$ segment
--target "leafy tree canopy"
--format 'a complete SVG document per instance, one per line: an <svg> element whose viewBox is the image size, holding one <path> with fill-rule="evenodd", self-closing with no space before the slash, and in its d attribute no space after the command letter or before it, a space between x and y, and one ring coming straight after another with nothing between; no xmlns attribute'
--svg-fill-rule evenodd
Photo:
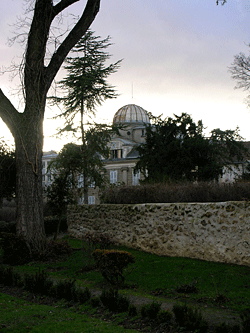
<svg viewBox="0 0 250 333"><path fill-rule="evenodd" d="M136 170L140 170L143 174L146 181L160 182L164 181L199 180L210 180L217 179L222 173L224 165L228 165L236 158L238 160L242 159L245 149L238 129L223 131L219 129L214 129L208 138L204 136L204 127L201 120L196 124L189 114L183 113L180 117L175 114L173 118L169 117L163 120L161 117L152 117L152 124L146 125L146 143L137 148L140 155L140 159L136 166Z"/></svg>

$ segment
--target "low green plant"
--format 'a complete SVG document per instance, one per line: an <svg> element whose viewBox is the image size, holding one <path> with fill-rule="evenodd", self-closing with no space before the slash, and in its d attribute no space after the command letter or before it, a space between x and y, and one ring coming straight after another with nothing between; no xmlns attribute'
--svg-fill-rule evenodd
<svg viewBox="0 0 250 333"><path fill-rule="evenodd" d="M175 318L176 322L178 326L187 330L193 330L198 333L203 333L207 332L208 328L208 323L204 320L202 315L199 309L198 309L194 307L186 305L188 304L181 305L183 304L175 304L173 307L173 311Z"/></svg>
<svg viewBox="0 0 250 333"><path fill-rule="evenodd" d="M102 250L98 249L93 252L93 256L97 266L102 275L106 280L112 284L116 284L120 282L124 283L125 278L123 274L123 270L130 264L135 263L135 257L130 253L125 251L113 250Z"/></svg>
<svg viewBox="0 0 250 333"><path fill-rule="evenodd" d="M175 288L175 291L179 293L183 293L187 294L194 293L198 293L199 290L197 286L197 283L194 279L192 282L187 284L187 283L179 285Z"/></svg>
<svg viewBox="0 0 250 333"><path fill-rule="evenodd" d="M101 295L100 298L101 301L104 307L105 307L109 310L116 313L127 312L130 304L130 301L124 296L119 294L117 290L111 289L108 290L103 290Z"/></svg>
<svg viewBox="0 0 250 333"><path fill-rule="evenodd" d="M166 324L170 325L173 320L173 316L172 312L171 312L168 310L159 310L159 312L157 314L157 322L161 324Z"/></svg>
<svg viewBox="0 0 250 333"><path fill-rule="evenodd" d="M161 303L159 303L154 301L149 304L144 304L141 308L141 316L144 318L152 319L156 319L159 312L161 308Z"/></svg>

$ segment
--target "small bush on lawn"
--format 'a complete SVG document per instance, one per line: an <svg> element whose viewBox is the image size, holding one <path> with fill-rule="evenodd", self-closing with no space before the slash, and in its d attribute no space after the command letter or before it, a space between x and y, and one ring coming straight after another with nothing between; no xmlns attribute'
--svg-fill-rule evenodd
<svg viewBox="0 0 250 333"><path fill-rule="evenodd" d="M157 322L161 324L163 323L168 324L170 324L171 323L173 319L173 315L170 311L166 310L159 310L158 314L157 315Z"/></svg>
<svg viewBox="0 0 250 333"><path fill-rule="evenodd" d="M30 252L28 247L23 237L15 235L11 233L6 233L2 232L1 234L0 232L0 248L2 248L2 262L6 264L15 265L21 265L26 263L30 261Z"/></svg>
<svg viewBox="0 0 250 333"><path fill-rule="evenodd" d="M198 309L191 306L177 304L173 306L173 310L176 322L177 322L178 326L183 328L187 330L194 330L198 333L203 333L207 332L208 327L208 323L204 320L201 313Z"/></svg>
<svg viewBox="0 0 250 333"><path fill-rule="evenodd" d="M225 323L225 322L220 324L215 327L214 333L240 333L241 331L240 326L238 325L231 325Z"/></svg>
<svg viewBox="0 0 250 333"><path fill-rule="evenodd" d="M152 319L156 319L159 312L161 308L161 303L155 302L153 301L152 303L148 304L144 304L141 308L141 316L144 318Z"/></svg>
<svg viewBox="0 0 250 333"><path fill-rule="evenodd" d="M73 300L77 300L77 293L75 285L75 280L64 280L66 281L61 281L59 282L51 288L51 296L61 299L63 298L69 301Z"/></svg>
<svg viewBox="0 0 250 333"><path fill-rule="evenodd" d="M101 301L104 307L105 307L109 310L116 313L127 312L130 304L130 301L125 297L121 295L119 295L117 290L111 289L109 290L103 290L101 295L100 298Z"/></svg>
<svg viewBox="0 0 250 333"><path fill-rule="evenodd" d="M36 274L32 274L26 273L24 276L24 288L30 292L44 295L48 295L53 285L53 283L49 278L48 274L44 271L40 271L35 273Z"/></svg>
<svg viewBox="0 0 250 333"><path fill-rule="evenodd" d="M130 317L134 317L137 316L137 309L135 305L131 304L130 304L128 309L128 313Z"/></svg>
<svg viewBox="0 0 250 333"><path fill-rule="evenodd" d="M84 290L78 289L74 291L75 295L75 300L79 302L80 304L84 304L85 303L91 299L91 294L90 290L86 287Z"/></svg>
<svg viewBox="0 0 250 333"><path fill-rule="evenodd" d="M135 262L135 257L130 253L125 251L111 250L102 250L98 249L93 252L93 256L97 266L102 275L106 280L112 284L117 284L120 280L123 284L125 279L123 275L123 270L130 264Z"/></svg>
<svg viewBox="0 0 250 333"><path fill-rule="evenodd" d="M92 259L93 261L92 255L93 251L99 248L100 249L109 249L111 245L112 243L113 245L112 236L106 233L88 232L82 236L82 243L83 259L84 257L86 261L84 264L84 269L93 269Z"/></svg>

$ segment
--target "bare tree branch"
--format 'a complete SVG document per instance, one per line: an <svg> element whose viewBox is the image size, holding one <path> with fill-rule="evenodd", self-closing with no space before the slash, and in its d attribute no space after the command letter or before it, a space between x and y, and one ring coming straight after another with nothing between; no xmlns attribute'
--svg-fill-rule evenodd
<svg viewBox="0 0 250 333"><path fill-rule="evenodd" d="M46 80L50 85L53 80L55 76L63 62L65 58L78 41L84 34L93 21L99 11L100 5L100 0L88 0L87 5L86 3L85 9L82 15L74 27L67 36L57 50L53 55L49 64L46 70Z"/></svg>
<svg viewBox="0 0 250 333"><path fill-rule="evenodd" d="M54 6L53 13L53 18L57 16L58 14L71 5L81 0L61 0L58 4Z"/></svg>
<svg viewBox="0 0 250 333"><path fill-rule="evenodd" d="M8 127L13 135L14 136L17 132L16 124L18 123L17 120L17 119L21 117L21 115L15 108L10 101L5 95L0 88L0 116L5 123Z"/></svg>

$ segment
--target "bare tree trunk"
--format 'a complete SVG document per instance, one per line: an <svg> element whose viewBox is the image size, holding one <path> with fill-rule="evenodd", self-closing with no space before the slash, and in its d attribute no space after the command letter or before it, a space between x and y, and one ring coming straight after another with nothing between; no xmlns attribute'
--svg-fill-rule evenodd
<svg viewBox="0 0 250 333"><path fill-rule="evenodd" d="M42 176L42 149L43 145L42 126L42 121L36 121L37 126L33 126L35 122L33 118L33 124L30 125L28 129L20 126L19 135L15 137L16 151L16 168L17 186L16 190L17 200L17 234L23 236L26 240L30 247L31 252L41 252L44 248L46 239L43 218L43 199ZM37 140L33 140L35 136Z"/></svg>

